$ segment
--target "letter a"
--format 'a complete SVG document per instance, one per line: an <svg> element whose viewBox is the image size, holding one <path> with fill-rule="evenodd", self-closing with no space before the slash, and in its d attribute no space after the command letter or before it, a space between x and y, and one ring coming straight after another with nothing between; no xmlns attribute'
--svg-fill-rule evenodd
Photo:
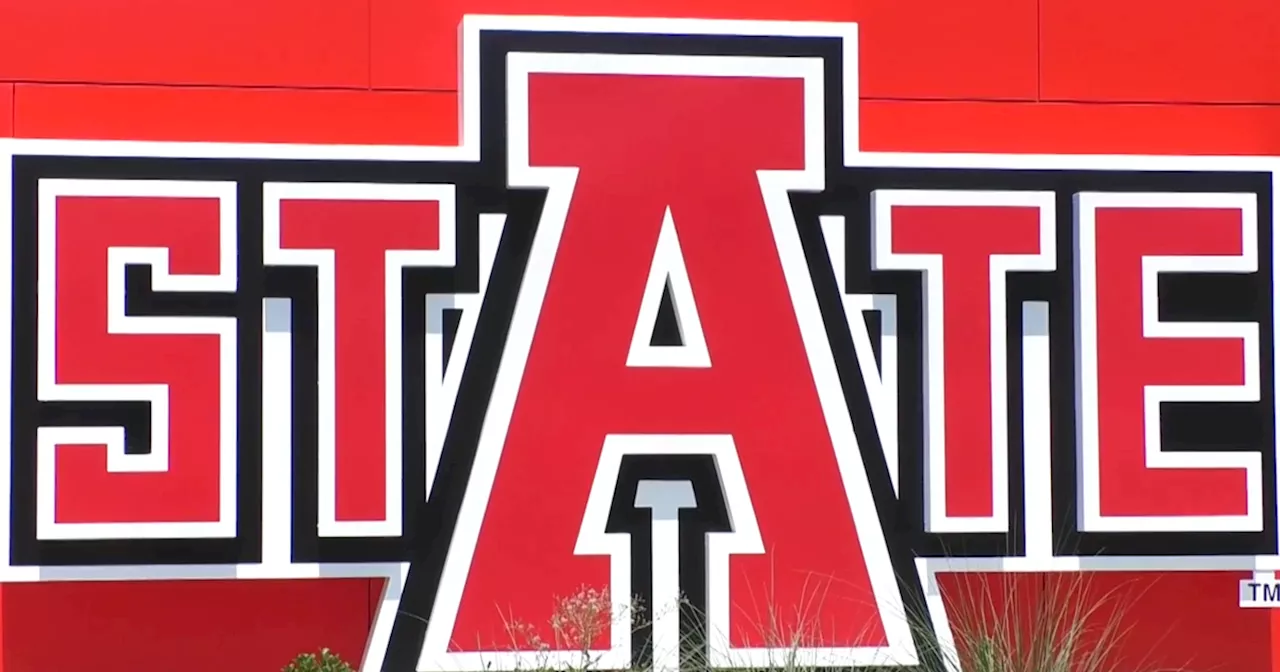
<svg viewBox="0 0 1280 672"><path fill-rule="evenodd" d="M820 99L824 67L820 59L512 53L507 61L509 184L548 190L532 240L457 521L429 615L419 669L508 669L579 664L585 648L602 669L632 666L633 594L656 590L646 576L649 558L632 550L647 542L614 526L614 515L637 516L634 466L714 460L717 483L696 482L691 516L722 517L724 523L681 538L680 586L705 602L710 666L765 666L787 654L809 665L902 665L918 661L895 575L787 193L823 187L823 116L805 107ZM576 595L584 585L598 590L569 605L577 614L599 608L587 642L547 625L559 597ZM654 345L650 338L667 294L680 332L680 345ZM657 612L675 605L644 605Z"/></svg>

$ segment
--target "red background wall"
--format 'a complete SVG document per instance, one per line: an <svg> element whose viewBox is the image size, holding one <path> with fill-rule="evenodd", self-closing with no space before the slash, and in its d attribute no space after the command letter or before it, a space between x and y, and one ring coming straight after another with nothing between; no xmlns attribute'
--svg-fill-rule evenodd
<svg viewBox="0 0 1280 672"><path fill-rule="evenodd" d="M0 134L18 137L348 143L438 144L456 142L456 25L463 12L680 16L858 21L861 25L862 145L870 150L1090 153L1280 154L1279 4L1273 0L844 0L315 0L0 0ZM379 586L364 580L336 581L13 585L0 588L0 668L3 672L276 670L299 650L326 645L358 660ZM1160 662L1200 670L1255 672L1280 670L1280 617L1236 608L1236 574L1098 576L1099 591L1123 581L1134 595L1129 611L1137 649L1151 648Z"/></svg>

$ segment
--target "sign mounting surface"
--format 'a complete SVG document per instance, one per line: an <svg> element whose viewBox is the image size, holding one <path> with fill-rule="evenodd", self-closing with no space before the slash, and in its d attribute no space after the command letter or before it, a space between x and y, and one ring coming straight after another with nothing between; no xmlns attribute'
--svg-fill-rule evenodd
<svg viewBox="0 0 1280 672"><path fill-rule="evenodd" d="M857 152L856 33L852 25L539 17L470 17L464 24L464 144L450 149L4 141L11 233L6 250L10 389L3 580L384 576L390 579L363 664L366 670L503 669L571 662L580 652L512 646L507 619L542 620L550 600L584 584L608 587L620 616L596 650L605 668L671 656L625 615L633 595L651 602L673 584L695 608L677 620L681 632L707 632L704 654L714 667L759 667L796 653L812 666L913 665L949 636L931 573L946 569L1276 568L1273 160L1209 158L880 155ZM759 625L783 615L781 629L820 633L797 647L770 638ZM660 563L652 549L674 534L680 563ZM679 502L658 502L650 492L682 492Z"/></svg>

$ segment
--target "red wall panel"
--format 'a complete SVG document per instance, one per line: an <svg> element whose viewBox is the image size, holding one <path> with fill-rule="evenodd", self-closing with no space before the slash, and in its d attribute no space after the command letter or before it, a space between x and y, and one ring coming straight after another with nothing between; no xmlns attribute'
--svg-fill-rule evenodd
<svg viewBox="0 0 1280 672"><path fill-rule="evenodd" d="M362 655L371 618L368 595L370 580L353 580L52 583L5 585L3 595L3 672L53 672L91 669L95 672L216 672L224 670L271 671L280 669L297 653L325 646L354 661Z"/></svg>
<svg viewBox="0 0 1280 672"><path fill-rule="evenodd" d="M325 0L320 6L307 0L255 0L251 2L206 2L199 0L119 0L100 2L93 0L0 0L0 80L29 81L155 83L220 85L368 87L369 78L368 0Z"/></svg>
<svg viewBox="0 0 1280 672"><path fill-rule="evenodd" d="M1168 2L1160 0L1041 0L1041 95L1048 100L1251 103L1280 101L1280 50L1276 49L1280 26L1280 4L1274 0L1232 0L1220 2Z"/></svg>
<svg viewBox="0 0 1280 672"><path fill-rule="evenodd" d="M13 106L14 86L11 84L0 84L0 137L9 137L14 135L13 126Z"/></svg>
<svg viewBox="0 0 1280 672"><path fill-rule="evenodd" d="M1113 637L1120 644L1110 657L1116 669L1136 672L1155 670L1218 670L1222 672L1268 672L1273 669L1270 638L1270 615L1259 610L1240 609L1237 602L1239 579L1250 578L1248 573L1212 572L1173 572L1161 574L1120 572L1091 573L1082 580L1079 575L1060 574L1047 576L1046 591L1051 595L1078 595L1085 605L1105 604L1115 609L1101 608L1087 620L1097 633L1108 626L1119 628Z"/></svg>
<svg viewBox="0 0 1280 672"><path fill-rule="evenodd" d="M863 150L876 151L1051 153L1183 154L1190 155L1232 154L1247 155L1280 155L1280 107L1209 105L1024 104L1020 103L864 101L861 106L861 141Z"/></svg>
<svg viewBox="0 0 1280 672"><path fill-rule="evenodd" d="M376 144L453 144L457 137L457 98L452 93L262 89L232 89L189 87L20 84L16 86L13 120L14 130L19 137L160 140Z"/></svg>
<svg viewBox="0 0 1280 672"><path fill-rule="evenodd" d="M631 0L615 3L584 0L372 0L372 82L375 87L456 90L458 68L457 27L464 13L597 15L848 21L859 21L862 91L865 97L924 98L1036 99L1036 0L971 0L961 3L934 2L923 12L920 4L893 0L864 0L860 2L833 2L829 0Z"/></svg>
<svg viewBox="0 0 1280 672"><path fill-rule="evenodd" d="M1055 623L1065 630L1083 621L1082 641L1072 649L1077 660L1095 648L1103 659L1088 668L1142 672L1157 670L1216 670L1235 672L1267 672L1273 669L1270 660L1271 625L1267 614L1240 609L1236 603L1238 581L1249 576L1243 573L1213 572L1138 573L1117 571L1086 574L940 574L938 583L962 652L966 650L965 635L980 642L982 635L1002 637L1014 651L1026 654L1036 650L1031 642L1043 641L1046 625ZM1187 608L1188 597L1195 594L1195 608Z"/></svg>
<svg viewBox="0 0 1280 672"><path fill-rule="evenodd" d="M23 137L211 141L383 144L449 144L457 141L457 99L453 93L433 92L240 90L203 88L46 85L18 85L12 128L9 115L0 113L0 131ZM861 104L862 147L870 151L931 151L956 152L1185 154L1280 154L1280 107L1242 106L1056 104L868 100ZM10 88L0 84L0 107L6 104Z"/></svg>

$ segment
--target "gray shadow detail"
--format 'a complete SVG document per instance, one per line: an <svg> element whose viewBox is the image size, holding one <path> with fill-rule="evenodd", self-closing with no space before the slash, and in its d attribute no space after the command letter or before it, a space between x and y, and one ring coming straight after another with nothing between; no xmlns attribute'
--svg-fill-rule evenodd
<svg viewBox="0 0 1280 672"><path fill-rule="evenodd" d="M287 298L273 298L264 298L264 324L266 333L289 333L291 329L292 300Z"/></svg>

